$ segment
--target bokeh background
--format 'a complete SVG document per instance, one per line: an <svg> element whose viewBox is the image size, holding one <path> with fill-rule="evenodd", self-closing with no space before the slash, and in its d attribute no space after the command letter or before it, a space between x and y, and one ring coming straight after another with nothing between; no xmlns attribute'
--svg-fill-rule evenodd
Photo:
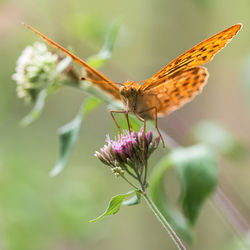
<svg viewBox="0 0 250 250"><path fill-rule="evenodd" d="M64 46L70 45L78 56L84 59L95 53L101 48L108 28L114 19L120 18L122 25L112 58L101 71L111 79L118 82L147 79L177 56L208 37L238 22L244 23L244 27L228 46L207 65L210 73L209 81L202 94L191 103L166 118L160 120L160 127L182 145L188 145L188 132L198 121L206 119L219 121L247 145L250 139L250 79L248 71L250 70L250 2L246 0L235 1L231 0L161 0L93 1L75 0L68 1L30 0L0 0L0 173L0 249L17 250L66 250L127 249L145 250L158 249L176 249L166 233L161 227L144 203L134 207L124 207L118 214L93 224L87 222L101 213L105 208L111 196L129 191L129 187L121 180L114 177L92 154L104 144L105 134L114 132L115 128L105 106L100 107L90 115L84 123L79 140L74 150L68 166L59 176L50 179L49 172L57 159L58 151L58 139L56 130L73 118L86 95L70 88L64 88L49 98L43 113L39 120L26 128L20 128L20 121L31 108L16 96L16 86L11 77L15 70L16 61L22 50L28 45L40 39L21 25L22 20L35 27ZM207 202L199 217L192 249L224 249L235 236L231 226L211 204ZM250 165L248 160L234 165L221 158L219 175L231 185L225 187L225 192L242 214L246 221L250 222ZM173 198L179 195L179 187L175 175L171 173L166 178L166 185ZM151 166L157 161L157 155L151 159ZM165 152L161 149L159 155Z"/></svg>

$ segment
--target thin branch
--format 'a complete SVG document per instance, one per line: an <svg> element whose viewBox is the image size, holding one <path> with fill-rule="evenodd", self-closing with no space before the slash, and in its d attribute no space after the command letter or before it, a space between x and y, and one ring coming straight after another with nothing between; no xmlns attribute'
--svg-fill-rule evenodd
<svg viewBox="0 0 250 250"><path fill-rule="evenodd" d="M140 189L136 186L131 182L123 175L122 174L122 178L130 185L136 189Z"/></svg>
<svg viewBox="0 0 250 250"><path fill-rule="evenodd" d="M171 226L167 221L166 219L161 213L158 209L157 207L147 194L145 191L145 193L143 192L142 194L147 204L152 211L168 233L171 238L175 244L178 248L180 250L186 250L185 246L183 244L180 239Z"/></svg>

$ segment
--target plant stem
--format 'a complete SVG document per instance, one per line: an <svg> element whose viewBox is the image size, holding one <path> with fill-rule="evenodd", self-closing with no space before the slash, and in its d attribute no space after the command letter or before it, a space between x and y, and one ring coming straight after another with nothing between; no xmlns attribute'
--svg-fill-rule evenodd
<svg viewBox="0 0 250 250"><path fill-rule="evenodd" d="M177 235L173 229L162 214L161 213L156 206L149 196L148 196L146 192L142 192L142 194L147 204L152 211L168 233L173 241L176 245L179 250L186 250L185 246L183 244L180 239Z"/></svg>
<svg viewBox="0 0 250 250"><path fill-rule="evenodd" d="M137 190L139 188L136 186L131 182L124 176L122 174L122 178L130 185Z"/></svg>
<svg viewBox="0 0 250 250"><path fill-rule="evenodd" d="M147 181L147 172L148 166L148 162L146 159L144 169L144 174L143 187L146 187Z"/></svg>

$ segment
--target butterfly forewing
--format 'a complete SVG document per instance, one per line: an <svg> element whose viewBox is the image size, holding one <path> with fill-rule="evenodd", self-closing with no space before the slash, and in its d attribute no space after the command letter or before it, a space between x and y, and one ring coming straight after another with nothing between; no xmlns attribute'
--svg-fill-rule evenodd
<svg viewBox="0 0 250 250"><path fill-rule="evenodd" d="M158 116L162 116L167 115L184 105L186 103L191 101L195 96L201 92L203 88L207 81L208 75L207 69L203 67L196 67L185 71L184 71L177 75L176 77L168 79L155 88L148 90L146 90L138 100L138 104L141 108L138 107L138 111L141 112L151 107L156 107ZM153 110L144 116L152 119L154 117Z"/></svg>
<svg viewBox="0 0 250 250"><path fill-rule="evenodd" d="M237 24L217 34L197 45L180 56L166 66L162 69L145 83L142 85L141 90L144 90L156 87L159 83L161 78L170 78L176 76L180 72L206 63L213 59L214 55L217 53L230 42L233 37L235 36L242 26L241 24Z"/></svg>
<svg viewBox="0 0 250 250"><path fill-rule="evenodd" d="M115 99L121 101L120 89L119 88L117 85L111 82L108 82L104 80L98 75L94 74L96 73L88 69L85 69L84 73L85 79L91 82L96 86L102 90L107 94L112 96Z"/></svg>
<svg viewBox="0 0 250 250"><path fill-rule="evenodd" d="M47 42L65 53L69 56L76 62L82 66L84 67L85 71L86 78L91 81L94 85L98 87L106 93L112 96L114 99L121 100L121 96L120 94L119 87L114 83L102 74L88 64L84 61L66 49L54 41L43 34L32 27L26 24L24 24L25 26L37 34L41 37Z"/></svg>

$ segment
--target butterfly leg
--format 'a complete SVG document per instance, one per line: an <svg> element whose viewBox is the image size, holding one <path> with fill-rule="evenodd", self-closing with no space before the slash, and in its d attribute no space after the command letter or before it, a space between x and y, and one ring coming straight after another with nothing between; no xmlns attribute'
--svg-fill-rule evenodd
<svg viewBox="0 0 250 250"><path fill-rule="evenodd" d="M158 120L157 113L157 109L154 105L154 107L152 107L148 109L141 112L140 112L141 114L144 113L148 112L152 110L156 111L154 112L155 114L154 120L155 122L155 127L158 133L158 134L160 137L163 144L163 148L165 148L165 143L158 127Z"/></svg>
<svg viewBox="0 0 250 250"><path fill-rule="evenodd" d="M159 136L160 136L163 146L164 149L165 147L165 143L162 136L158 127L158 121L157 112L157 108L155 107L151 108L155 110L155 120L154 118L155 122L155 127L157 131Z"/></svg>
<svg viewBox="0 0 250 250"><path fill-rule="evenodd" d="M110 114L116 125L118 129L119 133L119 137L121 140L121 128L117 122L115 118L113 113L124 113L126 117L128 123L129 125L128 119L128 115L125 110L110 110ZM130 128L129 126L129 130L130 132Z"/></svg>
<svg viewBox="0 0 250 250"><path fill-rule="evenodd" d="M121 138L121 129L115 118L113 113L125 113L125 110L110 110L110 114L116 125L118 129L119 133L119 138Z"/></svg>
<svg viewBox="0 0 250 250"><path fill-rule="evenodd" d="M135 114L138 119L144 123L143 136L143 156L144 156L145 142L145 136L146 124L146 120L138 114Z"/></svg>
<svg viewBox="0 0 250 250"><path fill-rule="evenodd" d="M129 134L131 134L131 128L128 116L128 112L126 112L124 113L127 121L128 126Z"/></svg>

